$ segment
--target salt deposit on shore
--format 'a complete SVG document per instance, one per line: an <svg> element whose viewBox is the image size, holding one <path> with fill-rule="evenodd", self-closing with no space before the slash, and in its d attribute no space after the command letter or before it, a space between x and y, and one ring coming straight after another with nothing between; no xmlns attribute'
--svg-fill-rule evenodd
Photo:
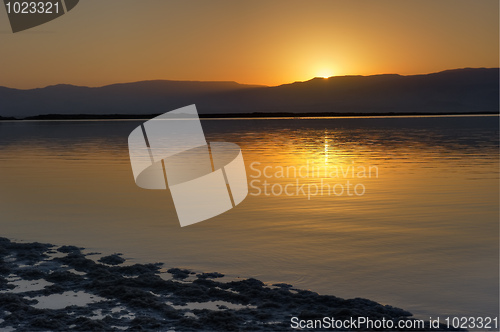
<svg viewBox="0 0 500 332"><path fill-rule="evenodd" d="M0 238L0 331L64 331L68 330L99 331L121 330L208 331L238 330L245 331L278 331L291 330L290 323L292 317L303 319L320 319L324 317L334 317L338 319L348 319L352 317L369 317L375 319L410 320L411 313L401 309L360 298L345 300L334 296L320 295L311 291L296 289L286 284L267 285L253 278L241 280L225 281L221 273L196 273L186 269L172 268L163 268L163 264L129 264L118 254L98 258L91 254L84 254L81 248L70 246L57 247L49 244L33 243L15 243L5 238Z"/></svg>

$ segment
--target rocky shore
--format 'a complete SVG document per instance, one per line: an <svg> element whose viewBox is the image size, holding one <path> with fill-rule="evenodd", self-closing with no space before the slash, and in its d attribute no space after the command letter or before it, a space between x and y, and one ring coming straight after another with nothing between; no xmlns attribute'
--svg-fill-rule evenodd
<svg viewBox="0 0 500 332"><path fill-rule="evenodd" d="M37 243L15 243L5 238L0 238L0 331L118 331L122 330L143 331L291 331L291 317L303 320L313 320L331 317L338 319L349 319L353 317L368 317L372 319L401 320L411 320L412 313L401 309L360 298L344 299L295 288L287 284L266 285L262 282L253 278L227 281L221 273L197 273L184 269L163 267L162 263L148 264L130 264L118 254L106 256L82 252L83 248Z"/></svg>

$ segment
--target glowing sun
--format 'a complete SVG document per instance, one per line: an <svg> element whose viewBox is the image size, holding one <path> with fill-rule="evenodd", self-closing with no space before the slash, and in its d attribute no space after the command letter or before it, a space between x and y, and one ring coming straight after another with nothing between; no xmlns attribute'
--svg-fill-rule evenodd
<svg viewBox="0 0 500 332"><path fill-rule="evenodd" d="M317 77L320 77L325 78L325 79L330 77L333 76L333 72L329 69L323 69L319 71Z"/></svg>

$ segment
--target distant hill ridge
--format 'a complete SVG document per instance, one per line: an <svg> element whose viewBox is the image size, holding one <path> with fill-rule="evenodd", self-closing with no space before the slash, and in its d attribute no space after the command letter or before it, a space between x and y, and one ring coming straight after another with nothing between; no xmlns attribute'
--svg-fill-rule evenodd
<svg viewBox="0 0 500 332"><path fill-rule="evenodd" d="M201 114L212 114L268 112L277 113L392 113L444 113L499 112L499 68L464 68L444 71L430 74L405 76L396 74L389 74L365 76L337 76L326 79L316 78L303 82L297 82L273 87L241 84L234 82L213 82L156 80L114 84L101 87L86 87L63 84L34 89L24 90L0 87L0 117L12 117L21 118L49 114L73 115L78 114L108 114L137 115L157 114L194 103Z"/></svg>

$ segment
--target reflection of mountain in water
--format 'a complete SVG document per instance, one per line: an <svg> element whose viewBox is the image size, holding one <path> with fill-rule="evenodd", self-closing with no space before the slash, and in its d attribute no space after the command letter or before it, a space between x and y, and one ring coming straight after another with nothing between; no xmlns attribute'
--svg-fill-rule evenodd
<svg viewBox="0 0 500 332"><path fill-rule="evenodd" d="M284 149L292 148L305 149L311 152L319 152L324 148L325 138L328 138L331 149L338 149L347 144L354 144L368 147L381 153L388 150L405 150L410 147L431 151L442 150L474 154L495 154L498 150L498 135L499 125L497 116L483 116L395 117L307 119L268 119L202 120L202 127L208 140L237 142L244 150L251 140L253 145L260 141L270 141ZM94 144L106 150L128 150L126 136L143 121L118 121L42 121L0 122L0 148L29 145L53 149L59 151L70 151L87 144Z"/></svg>

